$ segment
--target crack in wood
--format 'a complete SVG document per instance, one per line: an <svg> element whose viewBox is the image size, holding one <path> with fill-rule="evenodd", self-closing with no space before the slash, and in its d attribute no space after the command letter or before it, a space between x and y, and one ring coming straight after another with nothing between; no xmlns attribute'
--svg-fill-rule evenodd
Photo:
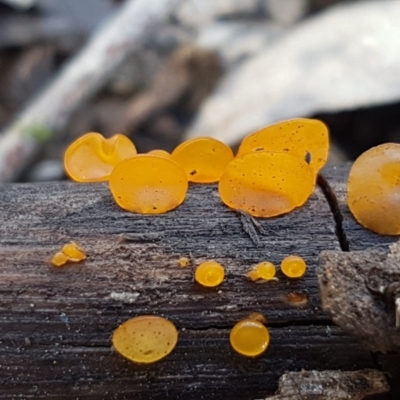
<svg viewBox="0 0 400 400"><path fill-rule="evenodd" d="M343 217L336 194L330 185L327 179L322 175L318 173L317 181L317 185L321 190L326 199L333 216L335 223L335 233L337 237L342 251L350 251L349 243L347 237L346 233L343 226Z"/></svg>

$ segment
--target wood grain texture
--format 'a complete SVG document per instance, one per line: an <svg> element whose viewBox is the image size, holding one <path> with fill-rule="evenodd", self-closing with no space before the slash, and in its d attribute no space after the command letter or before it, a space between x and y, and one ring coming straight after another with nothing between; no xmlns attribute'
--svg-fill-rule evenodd
<svg viewBox="0 0 400 400"><path fill-rule="evenodd" d="M24 398L45 399L122 399L208 398L250 399L266 397L276 390L279 376L286 371L337 369L350 370L376 367L371 354L360 346L357 340L346 335L321 311L315 272L318 254L323 250L339 250L333 218L324 197L318 188L305 206L285 216L253 222L221 204L215 185L191 186L185 203L175 211L160 216L144 216L124 212L114 204L106 184L81 184L63 183L0 185L0 399ZM177 347L169 357L159 363L145 367L131 364L112 351L110 341L113 330L126 319L141 314L163 315L177 325L180 337ZM271 347L262 357L247 359L235 354L228 344L229 331L237 321L247 316L251 312L260 312L266 316L271 334ZM287 254L300 254L307 261L309 268L303 280L291 281L278 274L280 280L261 284L250 282L243 276L255 263L267 259L278 265ZM226 267L226 281L217 289L206 289L193 282L194 265L206 259L216 259ZM87 251L87 261L60 269L51 268L45 261L64 244L73 239ZM307 293L308 303L301 307L293 307L285 298L291 292ZM177 260L182 256L191 258L192 264L186 268L178 267ZM334 189L343 177L328 170Z"/></svg>

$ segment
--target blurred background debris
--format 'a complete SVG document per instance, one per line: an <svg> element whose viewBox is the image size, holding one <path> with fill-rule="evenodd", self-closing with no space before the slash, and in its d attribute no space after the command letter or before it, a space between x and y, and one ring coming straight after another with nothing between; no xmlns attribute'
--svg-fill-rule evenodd
<svg viewBox="0 0 400 400"><path fill-rule="evenodd" d="M137 6L144 0L0 0L0 181L37 181L65 179L62 166L63 151L70 142L87 131L98 131L108 136L118 132L129 134L141 152L157 148L172 150L181 140L198 135L214 136L235 147L242 138L253 130L282 119L294 117L316 117L326 122L330 128L334 145L330 161L336 163L353 159L369 147L387 141L400 141L400 5L398 0L192 0L179 1L147 0L152 5L126 16L115 39L106 32L135 2ZM87 50L98 55L92 58L92 75L102 78L84 80L75 88L71 85L69 93L54 89L56 83L65 81L71 66L78 66ZM29 132L14 132L29 115ZM144 22L139 33L135 28L134 17ZM98 41L115 50L107 53ZM40 109L44 97L51 106ZM95 51L103 51L102 58Z"/></svg>

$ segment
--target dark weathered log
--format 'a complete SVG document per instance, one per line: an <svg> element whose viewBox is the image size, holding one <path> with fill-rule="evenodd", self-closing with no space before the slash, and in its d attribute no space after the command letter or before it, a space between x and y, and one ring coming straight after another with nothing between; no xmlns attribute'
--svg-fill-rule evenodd
<svg viewBox="0 0 400 400"><path fill-rule="evenodd" d="M372 368L377 366L369 351L362 348L356 339L346 335L321 311L315 272L318 254L324 250L340 250L332 214L324 197L318 188L305 206L285 216L255 221L221 205L215 185L192 185L184 204L176 210L160 216L146 216L127 213L115 206L106 184L81 184L64 182L51 184L0 185L0 399L10 399L20 395L24 398L47 399L98 399L201 398L255 399L274 394L279 376L286 371L338 369L345 370ZM177 347L171 355L159 363L145 367L131 364L111 350L110 335L122 321L140 314L162 314L176 324L180 335ZM271 337L270 349L260 358L246 359L233 352L228 344L229 331L236 322L255 310L267 316ZM245 279L244 274L257 262L267 259L277 264L288 254L300 254L307 261L309 268L303 279L290 281L278 273L279 280L258 284ZM194 264L209 258L219 260L226 268L226 280L218 289L206 289L193 282ZM88 257L85 262L60 269L51 268L46 262L53 253L70 240L76 241L87 251ZM293 292L306 293L307 303L297 307L287 301L287 295ZM180 268L176 262L182 255L193 259L191 267ZM355 221L349 220L349 229L354 229ZM360 248L364 238L360 233Z"/></svg>

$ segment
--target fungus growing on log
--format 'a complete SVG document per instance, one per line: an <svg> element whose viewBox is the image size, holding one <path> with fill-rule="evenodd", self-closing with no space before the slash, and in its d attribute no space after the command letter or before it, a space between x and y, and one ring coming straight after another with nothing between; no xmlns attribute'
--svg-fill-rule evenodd
<svg viewBox="0 0 400 400"><path fill-rule="evenodd" d="M266 321L262 314L254 313L247 318L237 323L230 332L230 343L233 349L240 354L249 357L255 357L260 355L265 352L268 347L270 340L269 330L263 325Z"/></svg>
<svg viewBox="0 0 400 400"><path fill-rule="evenodd" d="M232 160L227 166L219 182L219 193L222 201L231 208L244 211L255 217L271 217L287 213L304 204L312 193L314 189L315 181L312 170L305 160L288 153L283 152L277 153L263 151L245 154Z"/></svg>
<svg viewBox="0 0 400 400"><path fill-rule="evenodd" d="M217 182L223 173L227 163L233 159L233 153L230 147L216 139L209 137L199 137L184 142L174 149L172 153L172 158L183 167L187 174L189 181L197 183L208 183Z"/></svg>
<svg viewBox="0 0 400 400"><path fill-rule="evenodd" d="M221 284L224 278L225 273L224 269L218 262L214 261L206 261L198 266L195 272L195 280L203 286L208 287L213 287L217 286Z"/></svg>
<svg viewBox="0 0 400 400"><path fill-rule="evenodd" d="M319 120L298 118L300 119L296 119L286 120L260 129L244 138L238 150L238 156L251 152L263 151L280 152L287 152L308 161L314 172L315 176L324 165L327 159L329 150L329 131L325 124Z"/></svg>
<svg viewBox="0 0 400 400"><path fill-rule="evenodd" d="M400 235L400 229L400 144L394 143L387 143L372 148L360 155L353 164L349 174L347 186L347 200L348 206L355 219L364 227L382 235Z"/></svg>
<svg viewBox="0 0 400 400"><path fill-rule="evenodd" d="M303 276L305 274L307 266L303 258L301 257L292 255L292 256L285 257L281 263L281 270L283 274L290 278L299 278Z"/></svg>
<svg viewBox="0 0 400 400"><path fill-rule="evenodd" d="M64 156L64 166L67 173L74 181L81 182L90 182L107 181L114 167L123 160L137 154L136 148L129 138L121 134L117 134L106 140L101 134L94 132L90 132L80 137L71 144L67 149Z"/></svg>
<svg viewBox="0 0 400 400"><path fill-rule="evenodd" d="M141 154L123 161L116 166L111 174L109 184L111 192L117 204L122 208L128 211L144 214L158 214L167 212L177 207L184 201L188 187L188 181L185 171L175 162L169 158L145 154Z"/></svg>
<svg viewBox="0 0 400 400"><path fill-rule="evenodd" d="M112 344L116 351L124 357L133 362L141 364L147 364L156 362L170 354L177 344L178 336L177 330L173 323L164 318L151 315L134 317L126 321L115 330L112 337Z"/></svg>

